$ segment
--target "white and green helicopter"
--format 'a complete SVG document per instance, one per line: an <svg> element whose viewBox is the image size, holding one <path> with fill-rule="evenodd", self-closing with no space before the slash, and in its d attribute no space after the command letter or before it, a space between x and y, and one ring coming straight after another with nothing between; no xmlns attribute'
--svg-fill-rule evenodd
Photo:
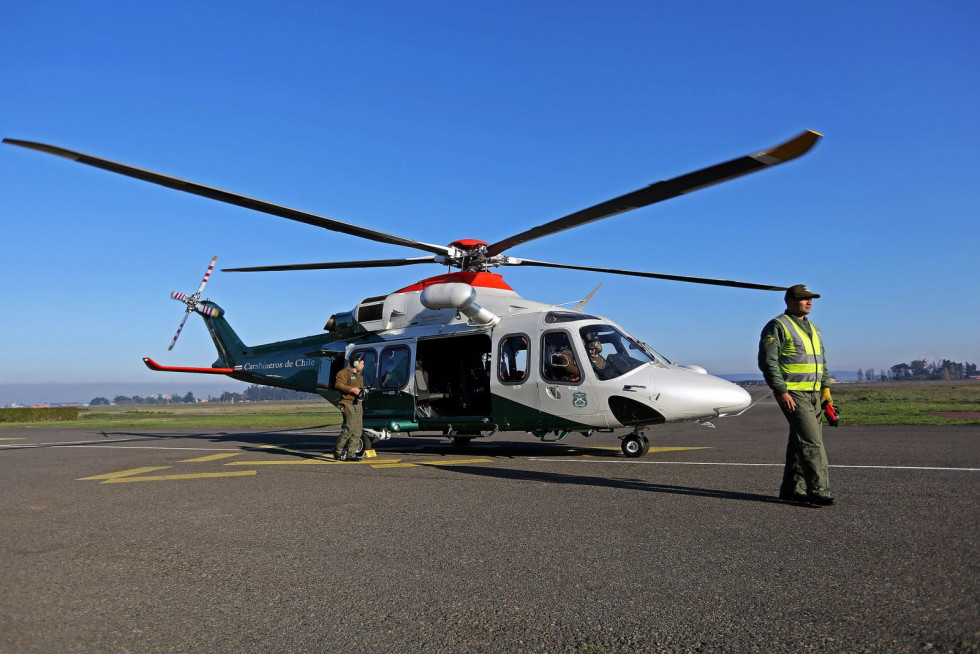
<svg viewBox="0 0 980 654"><path fill-rule="evenodd" d="M245 345L228 323L221 307L200 297L215 261L194 295L171 294L186 305L185 320L192 311L202 316L219 356L210 368L163 366L146 357L143 362L153 370L227 375L241 381L316 393L336 404L340 396L332 387L333 379L355 353L365 358L364 381L372 390L364 401L364 449L395 434L442 433L462 448L474 438L490 436L499 431L527 431L546 441L562 440L570 433L590 434L625 429L621 447L627 457L640 457L650 449L644 428L668 422L699 421L742 413L752 402L746 391L695 366L674 363L609 319L583 311L591 295L572 308L526 299L513 290L494 269L501 266L549 267L771 291L786 290L782 286L545 262L506 255L515 246L789 161L809 152L821 135L808 131L778 146L651 185L497 241L459 240L444 246L404 238L51 145L11 139L3 142L65 157L78 162L164 186L338 232L428 252L426 257L232 268L230 272L317 270L438 264L452 270L385 294L366 298L350 311L333 314L320 334L260 345Z"/></svg>

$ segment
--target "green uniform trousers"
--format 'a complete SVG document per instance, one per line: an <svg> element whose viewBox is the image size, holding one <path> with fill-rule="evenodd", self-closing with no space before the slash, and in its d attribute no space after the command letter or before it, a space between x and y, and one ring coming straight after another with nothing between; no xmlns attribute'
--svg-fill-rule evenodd
<svg viewBox="0 0 980 654"><path fill-rule="evenodd" d="M796 410L792 412L783 411L790 427L783 478L779 494L783 496L807 493L818 496L830 496L830 489L828 463L822 439L822 423L823 412L820 402L820 393L816 391L794 391L789 392L796 405Z"/></svg>
<svg viewBox="0 0 980 654"><path fill-rule="evenodd" d="M358 442L361 438L363 429L363 404L359 403L355 405L350 403L342 403L340 406L343 417L343 423L341 433L335 445L335 450L334 454L338 457L343 452L345 447L348 448L348 455L355 453L359 448Z"/></svg>

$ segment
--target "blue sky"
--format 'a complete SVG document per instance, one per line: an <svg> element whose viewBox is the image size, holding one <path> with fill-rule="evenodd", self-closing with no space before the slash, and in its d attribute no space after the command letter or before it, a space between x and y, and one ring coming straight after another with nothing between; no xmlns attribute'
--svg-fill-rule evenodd
<svg viewBox="0 0 980 654"><path fill-rule="evenodd" d="M51 143L419 240L443 244L462 237L493 241L653 182L769 147L810 128L826 135L810 155L783 166L515 248L509 254L544 260L787 285L804 281L823 296L814 308L833 369L882 368L915 358L980 361L977 302L980 184L978 5L974 2L731 3L541 2L26 3L0 0L0 136ZM209 365L216 356L200 319L191 319L173 353L166 349L184 311L168 292L194 290L212 255L220 267L412 256L422 252L369 242L198 198L8 145L0 148L0 212L4 319L0 324L0 382L156 381L139 359L146 354L169 365ZM588 308L615 320L671 357L722 374L754 371L758 331L782 306L780 294L541 269L507 269L504 276L517 291L532 299L568 303L605 284ZM214 275L208 289L247 344L318 333L329 315L442 270L416 267L403 269Z"/></svg>

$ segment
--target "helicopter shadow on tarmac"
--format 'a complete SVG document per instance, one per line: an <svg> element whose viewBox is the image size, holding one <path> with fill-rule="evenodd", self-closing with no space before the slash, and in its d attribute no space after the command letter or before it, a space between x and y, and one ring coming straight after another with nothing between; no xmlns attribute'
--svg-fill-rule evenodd
<svg viewBox="0 0 980 654"><path fill-rule="evenodd" d="M750 501L771 504L786 504L774 497L750 493L655 483L639 479L604 477L489 466L454 465L448 462L439 466L440 470L486 478L578 486L586 486L729 500ZM334 434L309 433L311 429L323 429L337 426L325 425L321 427L251 432L214 432L159 434L124 431L103 431L98 433L104 438L128 437L125 442L158 442L162 440L199 439L214 443L237 443L242 451L297 458L321 459L324 452L331 451L336 438ZM437 435L429 437L398 438L387 441L379 451L383 454L408 454L446 456L465 454L477 454L498 459L511 459L531 457L558 459L588 455L592 460L606 458L613 460L622 458L618 451L587 446L577 447L534 442L498 441L458 448Z"/></svg>
<svg viewBox="0 0 980 654"><path fill-rule="evenodd" d="M444 470L464 474L515 481L527 481L566 485L589 486L603 488L610 488L728 500L750 501L771 504L786 504L774 497L750 493L661 484L636 479L587 476L519 469L498 468L483 466L455 466L450 464L440 466L440 470Z"/></svg>

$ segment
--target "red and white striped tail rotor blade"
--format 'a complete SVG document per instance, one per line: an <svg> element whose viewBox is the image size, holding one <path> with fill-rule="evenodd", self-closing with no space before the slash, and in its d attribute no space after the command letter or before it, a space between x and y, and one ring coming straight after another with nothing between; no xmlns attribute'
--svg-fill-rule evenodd
<svg viewBox="0 0 980 654"><path fill-rule="evenodd" d="M175 335L169 347L168 346L168 351L173 349L174 345L175 345L185 323L191 311L189 308L185 313L185 315L181 322Z"/></svg>
<svg viewBox="0 0 980 654"><path fill-rule="evenodd" d="M172 291L170 295L172 299L186 303L188 296L185 294L176 291Z"/></svg>
<svg viewBox="0 0 980 654"><path fill-rule="evenodd" d="M211 261L208 267L203 279L197 292L198 297L202 293L214 267L216 261L218 257L216 255Z"/></svg>

